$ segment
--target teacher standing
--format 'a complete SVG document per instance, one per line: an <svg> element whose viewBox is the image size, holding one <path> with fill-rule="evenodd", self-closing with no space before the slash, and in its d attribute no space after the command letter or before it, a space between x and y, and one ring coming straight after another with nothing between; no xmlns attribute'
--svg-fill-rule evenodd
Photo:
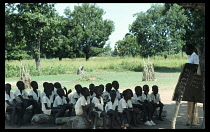
<svg viewBox="0 0 210 132"><path fill-rule="evenodd" d="M195 64L199 64L199 58L197 54L195 53L195 49L193 45L191 44L186 44L185 49L185 51L188 56L187 64L188 63ZM188 100L187 109L187 120L188 118L186 125L189 126L190 126L192 113L193 107L193 102L189 102ZM199 124L198 109L197 103L195 103L194 114L193 122L192 125L197 125Z"/></svg>

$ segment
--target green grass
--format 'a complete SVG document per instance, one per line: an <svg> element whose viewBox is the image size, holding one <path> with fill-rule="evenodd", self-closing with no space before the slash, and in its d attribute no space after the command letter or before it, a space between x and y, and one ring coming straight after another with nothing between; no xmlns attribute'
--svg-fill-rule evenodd
<svg viewBox="0 0 210 132"><path fill-rule="evenodd" d="M86 62L84 58L68 59L67 58L60 61L57 59L41 59L42 75L37 76L37 72L35 68L35 60L23 60L22 63L28 67L30 71L30 74L33 80L37 81L39 85L39 88L42 92L43 88L43 82L47 81L52 83L59 82L64 86L74 91L74 87L76 84L80 84L84 87L88 87L92 82L96 85L111 83L112 81L117 80L120 85L120 89L125 89L129 88L134 89L138 85L142 86L147 83L151 88L153 84L154 85L158 85L160 89L167 90L165 89L171 90L175 88L178 78L183 66L186 62L188 56L181 57L181 54L174 56L168 56L167 60L162 57L151 57L150 59L153 63L156 74L157 81L142 82L142 73L144 65L144 59L147 63L147 58L145 59L138 57L134 58L130 57L92 57ZM12 82L12 92L16 89L15 83L19 80L19 71L20 73L19 67L21 63L18 61L13 60L11 61L5 61L5 82ZM92 81L87 81L81 80L82 76L76 74L77 70L80 65L83 65L85 68L86 75L92 75L96 77L96 80Z"/></svg>
<svg viewBox="0 0 210 132"><path fill-rule="evenodd" d="M42 75L49 75L70 74L75 74L79 66L82 65L85 67L85 71L88 72L117 72L134 71L139 72L143 71L144 64L144 60L147 62L147 59L142 59L144 58L138 57L133 58L131 57L92 57L87 61L83 58L70 59L64 58L61 62L57 59L41 59ZM150 59L154 65L154 68L156 72L177 72L181 71L182 67L185 62L186 64L187 56L181 57L181 55L176 55L178 56L169 56L166 60L162 57L151 57ZM13 61L5 61L5 78L12 77L18 77L20 72L19 66L22 63L16 60L11 60ZM33 60L23 60L22 62L27 68L30 72L30 75L35 76L39 75L35 67L35 61Z"/></svg>
<svg viewBox="0 0 210 132"><path fill-rule="evenodd" d="M84 87L88 87L90 83L94 83L96 85L101 85L99 84L107 85L105 84L110 83L115 80L117 80L118 81L120 85L120 89L125 89L129 88L134 89L136 85L143 86L144 84L148 84L151 89L152 85L158 85L160 90L173 90L175 87L178 80L178 78L180 74L179 72L168 73L156 72L156 75L157 81L141 81L142 79L142 72L133 72L127 71L129 72L86 72L86 75L92 75L96 77L96 80L92 81L87 81L81 80L82 76L81 75L71 74L58 75L40 76L35 76L31 79L37 81L39 86L39 90L43 91L43 87L42 85L45 81L54 83L56 82L60 82L62 86L64 86L68 88L66 89L71 89L75 92L74 87L76 84L80 84ZM17 88L15 84L19 79L18 77L14 77L12 78L7 78L6 77L5 82L13 82L12 85L12 91L16 90ZM29 91L29 89L26 90Z"/></svg>

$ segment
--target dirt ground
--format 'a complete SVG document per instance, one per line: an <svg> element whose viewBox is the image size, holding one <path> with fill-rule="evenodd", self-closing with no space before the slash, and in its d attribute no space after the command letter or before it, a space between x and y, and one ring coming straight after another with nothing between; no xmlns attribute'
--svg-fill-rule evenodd
<svg viewBox="0 0 210 132"><path fill-rule="evenodd" d="M129 129L171 129L171 124L172 118L174 114L175 108L175 101L173 101L171 100L173 95L174 90L160 90L162 102L165 104L163 105L165 105L163 109L165 111L167 111L167 116L163 118L164 120L165 121L160 121L155 118L154 119L153 121L156 123L156 126L145 126L143 123L139 124L139 127L132 127ZM201 127L203 119L203 105L202 103L198 103L198 108L200 124L196 126L192 126L192 128L189 127L191 126L186 126L187 116L187 102L185 101L181 102L181 103L178 115L176 122L176 129L201 129ZM51 127L47 125L30 125L18 127L12 127L5 124L5 129L68 129L63 125L62 125Z"/></svg>

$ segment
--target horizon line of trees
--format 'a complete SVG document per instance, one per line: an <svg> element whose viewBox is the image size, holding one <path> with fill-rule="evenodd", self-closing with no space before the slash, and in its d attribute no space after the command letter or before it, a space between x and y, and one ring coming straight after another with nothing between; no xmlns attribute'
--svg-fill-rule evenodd
<svg viewBox="0 0 210 132"><path fill-rule="evenodd" d="M105 13L105 11L97 6L97 4L88 3L84 3L81 5L75 6L72 12L68 7L64 11L65 17L59 16L54 7L55 3L5 3L5 60L22 59L27 57L31 57L35 59L37 70L41 71L40 57L53 58L59 58L60 61L63 58L79 58L83 57L87 60L92 56L96 56L102 54L122 56L133 56L131 57L140 56L145 57L150 56L161 55L165 56L179 53L183 51L183 47L186 43L190 43L194 45L198 48L204 43L205 27L205 15L198 10L183 7L173 3L167 3L164 5L154 4L145 12L140 12L133 15L136 19L129 27L129 31L122 40L117 41L113 52L107 41L114 30L114 23L112 20L102 19L102 17Z"/></svg>

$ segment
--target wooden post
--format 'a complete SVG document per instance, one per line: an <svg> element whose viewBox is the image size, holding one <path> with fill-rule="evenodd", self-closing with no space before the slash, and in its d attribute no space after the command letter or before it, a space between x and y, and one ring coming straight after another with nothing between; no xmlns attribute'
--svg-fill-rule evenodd
<svg viewBox="0 0 210 132"><path fill-rule="evenodd" d="M192 111L191 116L190 128L192 128L194 116L195 103L194 101L193 103L193 107Z"/></svg>
<svg viewBox="0 0 210 132"><path fill-rule="evenodd" d="M173 117L172 120L172 125L171 123L172 129L175 129L176 120L178 113L180 105L183 95L184 94L181 94L176 102L175 112Z"/></svg>

